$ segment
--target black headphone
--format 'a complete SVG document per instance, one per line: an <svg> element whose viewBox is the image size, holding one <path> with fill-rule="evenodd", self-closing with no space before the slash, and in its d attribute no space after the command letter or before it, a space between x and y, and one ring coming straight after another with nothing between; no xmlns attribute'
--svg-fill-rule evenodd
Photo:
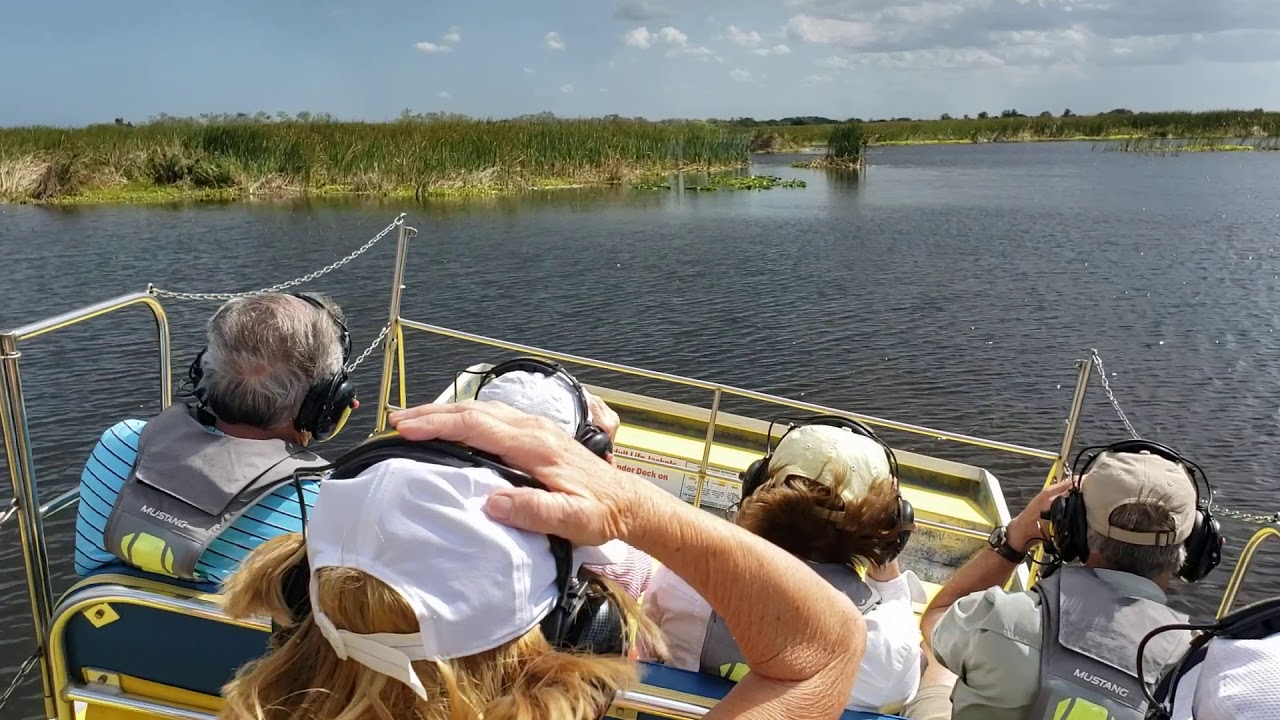
<svg viewBox="0 0 1280 720"><path fill-rule="evenodd" d="M1084 448L1077 454L1075 465L1079 468L1073 480L1073 487L1066 495L1056 498L1042 517L1050 522L1044 551L1053 558L1044 576L1051 575L1063 562L1084 561L1089 557L1087 513L1081 486L1082 478L1103 453L1138 453L1144 451L1180 465L1186 472L1196 491L1197 505L1193 528L1183 544L1186 550L1186 559L1176 575L1191 584L1202 579L1219 564L1224 540L1218 520L1212 514L1213 490L1201 468L1168 446L1147 440L1134 439L1122 441L1106 446L1092 446ZM1092 455L1081 465L1082 456L1092 451ZM1206 489L1201 495L1200 484Z"/></svg>
<svg viewBox="0 0 1280 720"><path fill-rule="evenodd" d="M346 367L352 352L351 336L343 320L335 313L314 293L302 292L289 292L290 296L297 297L325 313L336 325L342 350L342 365L336 373L313 384L308 390L293 422L295 429L309 433L315 441L327 440L345 421L345 417L356 399L355 385L350 381ZM203 376L202 360L208 346L198 352L188 370L188 378L193 396L217 418L229 423L243 423L260 427L266 420L259 418L245 417L211 406L217 404L217 399L208 399L206 390L199 387Z"/></svg>
<svg viewBox="0 0 1280 720"><path fill-rule="evenodd" d="M481 374L476 391L477 399L481 389L489 382L506 373L522 371L532 373L540 373L550 376L560 375L566 378L572 388L579 420L579 424L575 432L575 439L599 457L603 458L613 451L612 439L604 430L591 423L586 393L577 379L560 365L554 362L534 357L521 357L499 363Z"/></svg>
<svg viewBox="0 0 1280 720"><path fill-rule="evenodd" d="M1176 665L1163 676L1158 684L1157 692L1163 691L1163 697L1159 698L1143 683L1144 694L1149 704L1146 716L1147 720L1171 720L1177 684L1189 669L1203 658L1203 652L1210 640L1216 637L1239 640L1254 640L1261 639L1280 633L1280 598L1273 598L1249 605L1227 615L1214 623L1204 624L1175 624L1158 627L1147 634L1138 645L1137 656L1137 668L1140 679L1142 675L1144 651L1148 642L1161 633L1177 630L1188 630L1201 633L1192 639L1188 649Z"/></svg>
<svg viewBox="0 0 1280 720"><path fill-rule="evenodd" d="M752 462L739 476L742 484L739 503L743 502L767 482L770 463L776 446L772 441L774 425L786 422L789 426L778 440L779 445L792 430L809 425L824 425L844 429L872 440L881 446L886 454L895 490L898 494L898 509L895 517L897 537L889 555L881 563L886 564L897 558L905 548L915 527L913 506L902 496L899 485L899 468L896 456L891 447L886 443L865 424L842 416L826 414L800 418L779 417L770 423L767 435L767 451L765 456Z"/></svg>
<svg viewBox="0 0 1280 720"><path fill-rule="evenodd" d="M540 627L547 642L558 649L600 655L626 655L630 648L626 617L621 607L610 597L601 583L586 572L573 575L573 545L559 536L548 536L557 571L557 600L550 613L542 619ZM299 474L312 475L332 468L332 477L338 479L352 478L375 464L391 459L402 458L435 465L463 468L479 467L493 470L514 486L546 489L541 483L524 473L507 466L495 457L458 445L441 441L409 441L395 434L368 441L343 455L328 468L300 470ZM309 563L304 553L303 559L284 574L281 590L296 625L311 612L309 591L310 575Z"/></svg>

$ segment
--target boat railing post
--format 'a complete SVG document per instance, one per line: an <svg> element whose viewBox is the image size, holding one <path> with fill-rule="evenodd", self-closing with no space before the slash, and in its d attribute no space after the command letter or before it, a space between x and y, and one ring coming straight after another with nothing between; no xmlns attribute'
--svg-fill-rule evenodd
<svg viewBox="0 0 1280 720"><path fill-rule="evenodd" d="M17 346L17 334L4 332L0 337L0 424L3 430L5 449L14 499L18 504L18 524L42 679L45 717L53 717L55 713L49 658L46 645L48 624L52 614L52 592L42 519L35 484L34 465L19 370L20 353Z"/></svg>
<svg viewBox="0 0 1280 720"><path fill-rule="evenodd" d="M1082 360L1077 360L1078 380L1074 391L1061 445L1058 451L1058 457L1046 478L1045 488L1066 477L1073 471L1069 466L1069 458L1086 394L1087 387L1093 371L1094 361L1092 355ZM1034 552L1034 560L1028 574L1028 587L1034 585L1040 574L1041 563L1044 559L1044 548L1039 544Z"/></svg>
<svg viewBox="0 0 1280 720"><path fill-rule="evenodd" d="M1253 535L1242 550L1240 558L1226 587L1215 619L1220 620L1231 611L1258 547L1266 540L1270 538L1280 538L1280 530L1274 525L1269 525L1261 528Z"/></svg>
<svg viewBox="0 0 1280 720"><path fill-rule="evenodd" d="M1082 360L1077 360L1078 378L1071 405L1062 442L1059 451L1059 477L1049 479L1046 486L1058 480L1066 478L1063 472L1069 470L1069 457L1074 440L1083 406L1087 388L1094 368L1094 360L1092 355Z"/></svg>
<svg viewBox="0 0 1280 720"><path fill-rule="evenodd" d="M714 441L719 408L722 396L722 389L716 388L713 394L713 398L708 421L708 426L704 441L704 445L693 505L700 508L702 496L707 478L709 463L709 458Z"/></svg>
<svg viewBox="0 0 1280 720"><path fill-rule="evenodd" d="M385 431L387 426L388 410L393 375L396 367L396 353L400 351L398 344L402 335L400 327L400 310L404 277L404 271L408 246L408 240L417 234L416 229L405 226L405 215L403 212L397 219L398 226L396 258L389 304L388 330L383 341L383 364L375 427L375 433ZM403 377L400 380L402 387L405 381Z"/></svg>

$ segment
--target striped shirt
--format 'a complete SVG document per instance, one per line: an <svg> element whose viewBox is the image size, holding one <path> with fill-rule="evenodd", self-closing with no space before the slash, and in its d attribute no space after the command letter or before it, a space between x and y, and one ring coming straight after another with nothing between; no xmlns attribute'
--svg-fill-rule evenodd
<svg viewBox="0 0 1280 720"><path fill-rule="evenodd" d="M81 476L81 495L76 521L75 568L78 575L85 576L104 566L122 561L105 548L105 528L116 498L131 472L137 456L138 441L146 422L130 419L116 424L104 432L88 459ZM291 484L276 489L253 505L206 548L196 563L195 574L200 580L222 583L231 575L250 552L268 539L290 532L301 532L302 526L296 487ZM304 500L308 509L314 506L318 490L316 480L302 482Z"/></svg>

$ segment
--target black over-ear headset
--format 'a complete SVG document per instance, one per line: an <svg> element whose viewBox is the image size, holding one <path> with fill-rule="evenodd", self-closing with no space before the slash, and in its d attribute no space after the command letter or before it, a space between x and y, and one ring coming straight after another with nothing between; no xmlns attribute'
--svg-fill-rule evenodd
<svg viewBox="0 0 1280 720"><path fill-rule="evenodd" d="M603 458L613 450L612 440L606 432L591 422L586 393L577 379L560 365L554 362L534 357L520 357L500 363L482 373L476 391L476 397L485 385L503 374L520 371L544 374L550 376L562 375L568 381L572 388L579 420L575 435L575 439L586 447L594 454Z"/></svg>
<svg viewBox="0 0 1280 720"><path fill-rule="evenodd" d="M1202 624L1175 624L1158 627L1147 634L1138 645L1137 656L1138 677L1142 677L1144 651L1149 641L1161 633L1178 630L1188 630L1201 633L1194 637L1179 662L1161 678L1157 692L1163 691L1163 703L1143 682L1143 690L1148 703L1147 720L1171 720L1177 684L1194 663L1203 659L1204 650L1211 639L1216 637L1238 640L1253 640L1262 639L1280 633L1280 598L1273 598L1246 606L1225 616L1214 623Z"/></svg>
<svg viewBox="0 0 1280 720"><path fill-rule="evenodd" d="M318 381L309 388L294 420L296 430L309 433L316 442L328 439L342 426L356 399L356 390L348 375L346 367L352 352L351 336L343 320L325 305L313 292L290 292L289 294L324 312L336 325L342 350L342 365L336 373ZM216 398L208 398L206 390L199 386L203 376L202 359L208 348L204 347L196 356L188 369L188 378L193 396L216 417L228 423L242 423L257 426L265 424L265 418L242 417L222 407Z"/></svg>
<svg viewBox="0 0 1280 720"><path fill-rule="evenodd" d="M573 548L570 542L557 536L548 536L557 571L556 583L558 597L551 611L541 622L541 630L548 643L559 649L598 655L626 655L630 648L625 615L599 582L585 573L573 574ZM458 445L442 441L409 441L395 434L368 441L345 454L331 465L332 477L338 479L352 478L375 464L391 459L402 458L430 464L461 468L476 467L491 469L516 487L546 488L531 476L507 466L495 457ZM305 554L301 561L286 572L282 580L282 592L296 625L312 612L309 594L310 568ZM324 472L326 468L299 470L299 474L309 475Z"/></svg>
<svg viewBox="0 0 1280 720"><path fill-rule="evenodd" d="M800 418L779 418L770 423L767 436L767 451L765 456L752 462L739 476L742 483L740 502L744 502L768 480L770 463L776 446L772 441L774 425L786 422L789 426L778 440L779 444L793 430L808 425L824 425L844 429L872 440L881 446L886 454L895 490L898 494L898 507L896 518L897 537L889 555L883 559L882 565L895 559L905 548L915 527L913 506L902 496L899 485L899 468L895 454L890 446L886 443L865 424L842 416L826 414Z"/></svg>
<svg viewBox="0 0 1280 720"><path fill-rule="evenodd" d="M1191 532L1184 542L1187 558L1176 574L1185 581L1191 584L1202 579L1219 564L1224 540L1218 520L1212 514L1213 490L1201 468L1168 446L1147 440L1134 439L1122 441L1106 446L1092 446L1084 448L1077 454L1075 464L1078 469L1073 480L1073 487L1067 494L1056 498L1043 516L1049 523L1046 554L1054 559L1051 564L1054 570L1061 563L1086 560L1090 552L1087 541L1088 529L1085 501L1081 488L1082 478L1102 454L1147 452L1179 465L1185 470L1196 491L1197 507ZM1081 460L1087 453L1092 453L1082 464ZM1206 489L1201 493L1200 484Z"/></svg>

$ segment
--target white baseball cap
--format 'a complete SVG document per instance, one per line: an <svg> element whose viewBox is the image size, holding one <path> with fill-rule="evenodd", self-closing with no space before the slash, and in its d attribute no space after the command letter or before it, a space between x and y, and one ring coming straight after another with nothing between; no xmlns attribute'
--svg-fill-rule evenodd
<svg viewBox="0 0 1280 720"><path fill-rule="evenodd" d="M548 536L511 528L491 520L482 509L490 493L512 486L492 469L438 466L407 459L390 459L374 465L351 479L325 479L307 527L306 540L314 621L339 657L353 660L410 686L424 700L427 692L410 664L415 661L455 659L474 655L522 637L550 612L558 597L556 566ZM359 570L390 586L416 614L420 631L407 634L382 633L363 635L335 627L317 603L316 572L333 566ZM585 561L600 562L598 550L576 548L572 572Z"/></svg>
<svg viewBox="0 0 1280 720"><path fill-rule="evenodd" d="M877 481L889 481L892 477L889 462L884 448L872 439L840 427L813 424L796 427L785 435L774 450L769 466L769 477L801 476L835 490L848 503L856 502L867 496L870 486ZM837 481L843 475L844 482Z"/></svg>
<svg viewBox="0 0 1280 720"><path fill-rule="evenodd" d="M500 402L532 415L542 416L552 420L570 436L575 436L580 425L580 411L575 387L563 373L550 374L518 370L501 374L484 385L477 394L477 400ZM616 564L626 560L629 546L614 539L597 548L604 562L587 564L595 565ZM586 422L592 422L589 407Z"/></svg>
<svg viewBox="0 0 1280 720"><path fill-rule="evenodd" d="M500 402L527 413L548 418L564 429L571 436L575 435L584 419L580 417L577 392L572 383L563 373L550 374L520 370L503 373L486 383L475 396L478 400ZM587 422L591 421L588 410Z"/></svg>

